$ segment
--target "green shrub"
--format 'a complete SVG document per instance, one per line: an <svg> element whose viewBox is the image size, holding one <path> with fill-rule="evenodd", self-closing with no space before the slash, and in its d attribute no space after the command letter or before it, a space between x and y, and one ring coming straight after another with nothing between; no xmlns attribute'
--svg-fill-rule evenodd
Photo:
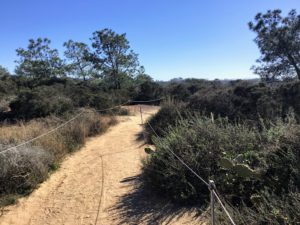
<svg viewBox="0 0 300 225"><path fill-rule="evenodd" d="M155 135L156 132L159 136L163 136L165 135L165 131L167 130L169 126L175 125L178 120L187 116L188 112L187 112L184 104L182 103L175 103L175 102L171 100L166 100L162 105L160 110L148 120L149 124L147 123L145 124L146 136L147 142L152 143L152 139ZM152 127L155 131L155 133L153 132ZM150 123L151 127L149 125Z"/></svg>
<svg viewBox="0 0 300 225"><path fill-rule="evenodd" d="M136 89L136 93L134 97L134 100L141 101L157 99L161 97L163 91L161 86L157 83L153 81L144 81L144 82L138 85Z"/></svg>
<svg viewBox="0 0 300 225"><path fill-rule="evenodd" d="M234 219L236 224L247 225L262 225L266 224L279 225L283 225L300 224L300 196L299 192L291 192L286 195L279 197L273 194L268 194L262 193L256 197L257 201L255 203L253 207L248 207L244 205L235 209L234 212ZM220 219L224 225L229 225L231 224L224 215L220 214L218 219Z"/></svg>
<svg viewBox="0 0 300 225"><path fill-rule="evenodd" d="M91 97L89 102L89 106L98 110L100 110L108 108L112 106L112 102L110 101L109 100L108 96L104 95L106 96L103 96L95 95Z"/></svg>
<svg viewBox="0 0 300 225"><path fill-rule="evenodd" d="M184 202L186 204L206 204L209 199L208 188L171 154L170 149L174 152L203 178L207 181L211 178L215 181L217 188L231 205L243 212L247 210L258 214L270 208L279 209L279 216L274 218L274 224L293 224L291 223L281 223L282 217L288 217L290 221L295 221L294 211L288 208L279 207L275 205L265 205L257 206L254 200L273 196L279 199L286 207L289 201L283 197L300 191L300 157L299 153L300 139L300 125L296 124L289 116L288 121L279 120L275 123L269 123L260 130L241 124L234 124L225 119L215 119L192 115L194 116L187 119L181 119L175 126L169 127L164 137L153 139L157 150L148 157L143 166L143 177L146 185L158 193L162 193L174 201ZM271 213L262 219L259 224L268 224L272 217ZM296 200L293 204L299 205L299 194Z"/></svg>
<svg viewBox="0 0 300 225"><path fill-rule="evenodd" d="M213 113L218 116L227 117L233 121L257 121L261 118L269 120L276 120L278 117L285 118L291 109L295 112L295 115L299 122L300 114L300 105L298 100L300 96L300 82L289 82L270 85L261 84L253 84L245 82L238 82L231 86L219 87L218 89L206 88L200 90L190 97L188 106L193 110L197 110L204 111L208 113Z"/></svg>
<svg viewBox="0 0 300 225"><path fill-rule="evenodd" d="M44 89L37 90L29 91L24 91L19 94L15 100L10 103L10 107L12 111L16 118L22 118L26 120L39 117L45 117L51 114L60 115L64 113L73 109L73 105L72 101L68 98L61 96L55 95L52 90Z"/></svg>
<svg viewBox="0 0 300 225"><path fill-rule="evenodd" d="M187 203L203 202L208 196L208 190L206 186L193 175L174 157L168 152L169 148L182 158L189 166L190 165L206 180L213 178L220 173L219 161L224 154L230 155L234 155L249 151L256 151L261 145L259 141L257 131L249 129L243 125L236 126L229 123L225 120L220 119L213 122L211 119L199 116L195 116L189 120L182 120L175 126L170 128L164 138L155 138L154 140L157 150L149 159L144 166L144 172L146 181L159 190L170 195L173 200L185 201Z"/></svg>

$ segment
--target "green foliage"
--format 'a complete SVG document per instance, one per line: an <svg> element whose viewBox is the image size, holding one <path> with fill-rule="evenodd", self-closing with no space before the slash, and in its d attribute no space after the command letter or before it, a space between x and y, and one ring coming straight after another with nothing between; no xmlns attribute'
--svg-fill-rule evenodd
<svg viewBox="0 0 300 225"><path fill-rule="evenodd" d="M0 110L0 120L11 119L30 119L40 117L44 117L50 114L60 115L76 108L89 107L100 110L108 108L118 104L124 103L130 99L133 99L137 92L130 87L116 90L107 89L106 84L92 80L87 80L85 81L68 78L57 78L33 79L17 76L9 76L0 80ZM127 114L128 112L123 110L119 110L115 113Z"/></svg>
<svg viewBox="0 0 300 225"><path fill-rule="evenodd" d="M141 101L157 99L159 99L162 95L163 90L162 89L160 86L160 85L153 81L147 80L143 82L140 83L140 80L138 80L138 84L136 88L136 93L134 97L134 100Z"/></svg>
<svg viewBox="0 0 300 225"><path fill-rule="evenodd" d="M252 169L246 164L242 164L242 163L244 160L244 155L240 154L232 161L227 158L221 158L219 163L221 167L225 169L234 171L238 176L245 178L259 178L261 174L260 173L259 171L256 171ZM238 163L235 163L236 162Z"/></svg>
<svg viewBox="0 0 300 225"><path fill-rule="evenodd" d="M30 119L38 117L44 117L50 115L50 114L61 115L64 113L73 109L73 104L71 99L63 97L56 95L54 91L49 88L44 88L40 88L33 91L24 91L19 94L15 100L10 103L10 107L13 113L17 118Z"/></svg>
<svg viewBox="0 0 300 225"><path fill-rule="evenodd" d="M164 138L155 138L154 142L156 146L156 150L147 161L144 167L144 176L147 184L158 191L167 195L172 199L176 201L183 201L189 204L197 202L204 203L209 196L207 187L188 171L169 151L170 149L178 155L200 175L206 180L217 177L221 172L219 164L223 154L232 155L239 153L239 154L256 149L259 149L260 145L257 131L248 129L247 127L241 125L237 126L231 124L227 121L218 119L213 122L211 119L200 116L194 116L189 119L178 122L176 126L170 127Z"/></svg>
<svg viewBox="0 0 300 225"><path fill-rule="evenodd" d="M192 95L201 90L209 90L216 89L215 81L207 81L209 80L191 78L183 80L182 78L176 78L178 79L173 79L168 82L165 86L165 90L166 94L172 96L175 100L180 101L187 102Z"/></svg>
<svg viewBox="0 0 300 225"><path fill-rule="evenodd" d="M10 75L7 69L5 68L0 65L0 77L2 80L5 76L6 77Z"/></svg>
<svg viewBox="0 0 300 225"><path fill-rule="evenodd" d="M156 134L160 136L164 136L168 127L176 124L178 120L182 117L186 117L187 113L184 105L179 103L175 103L174 101L169 99L162 104L161 108L158 112L158 113L153 116L149 119L149 123L151 124L151 128L148 123L145 126L146 134L146 138L149 143L152 143L153 138ZM156 133L154 133L152 129L154 129Z"/></svg>
<svg viewBox="0 0 300 225"><path fill-rule="evenodd" d="M190 98L188 107L193 110L206 111L207 114L212 113L217 116L227 117L233 121L247 121L251 123L257 123L261 118L275 121L279 117L285 118L290 111L294 111L296 118L300 119L300 107L297 100L300 96L300 82L294 82L280 83L277 85L253 84L245 82L238 82L230 86L221 86L216 90L211 88L201 89L192 96Z"/></svg>
<svg viewBox="0 0 300 225"><path fill-rule="evenodd" d="M92 77L97 77L97 71L93 68L93 64L89 61L88 60L88 55L90 54L90 50L86 43L79 42L75 42L71 40L68 41L63 44L66 49L64 53L69 63L67 66L68 73L72 76L73 76L80 78L84 78L82 79L85 80Z"/></svg>
<svg viewBox="0 0 300 225"><path fill-rule="evenodd" d="M20 48L16 50L19 57L17 61L16 74L20 76L10 76L6 69L0 67L0 120L24 118L25 119L31 119L37 117L44 117L50 114L55 114L59 115L78 107L90 107L98 109L108 108L114 105L126 102L131 99L145 100L157 98L161 95L162 91L159 85L146 75L144 67L139 67L137 55L131 49L125 34L118 34L109 29L104 29L93 33L92 44L92 52L87 44L70 40L64 43L66 61L59 58L58 50L50 48L51 41L46 38L30 39L27 48ZM118 113L127 114L128 112L124 110L119 110ZM135 75L139 75L136 80Z"/></svg>
<svg viewBox="0 0 300 225"><path fill-rule="evenodd" d="M194 115L185 119L181 119L167 130L163 138L154 138L154 143L157 151L151 153L144 164L143 171L145 185L175 201L183 202L187 204L204 204L208 201L209 195L206 185L201 182L170 153L170 149L178 155L202 177L206 180L213 179L218 189L235 208L241 211L247 210L257 214L271 207L276 209L275 205L256 205L268 196L274 196L287 206L285 200L282 196L298 193L300 186L300 160L299 156L300 136L300 127L290 117L286 122L279 120L260 129L253 128L239 123L231 123L225 119L218 118L214 120L201 116ZM266 214L267 222L273 217L275 222L270 224L280 224L281 218L287 217L289 221L296 221L292 210L280 208L278 215L271 217L270 213ZM299 199L294 203L298 205ZM261 218L260 224L264 224Z"/></svg>
<svg viewBox="0 0 300 225"><path fill-rule="evenodd" d="M257 225L264 224L281 225L285 225L298 224L300 216L300 197L299 193L290 193L286 195L281 197L271 194L265 194L263 193L259 195L253 195L252 199L254 204L254 206L250 208L248 207L240 207L235 210L235 223L243 225ZM229 225L232 224L228 221L224 221L224 225Z"/></svg>
<svg viewBox="0 0 300 225"><path fill-rule="evenodd" d="M145 74L144 71L143 67L141 67L142 69L143 70L139 71L139 73L135 78L135 83L138 85L140 85L146 82L153 82L153 80L150 76Z"/></svg>
<svg viewBox="0 0 300 225"><path fill-rule="evenodd" d="M226 169L231 169L235 166L231 160L226 158L221 158L220 161L220 166Z"/></svg>
<svg viewBox="0 0 300 225"><path fill-rule="evenodd" d="M249 22L249 28L257 34L255 41L259 48L262 55L258 61L261 65L258 67L254 67L254 71L261 76L262 79L268 80L274 80L279 78L292 77L297 76L300 80L300 54L299 56L300 48L300 15L297 15L296 10L291 10L287 17L282 17L281 10L268 10L266 14L258 13L255 18L255 22Z"/></svg>
<svg viewBox="0 0 300 225"><path fill-rule="evenodd" d="M18 65L16 69L16 74L22 76L27 76L33 78L44 78L65 76L65 68L63 62L59 57L58 51L55 49L51 49L49 46L51 42L50 40L46 38L43 39L41 38L36 39L38 40L30 39L27 49L22 48L16 49L18 57L19 55L19 60L17 61Z"/></svg>
<svg viewBox="0 0 300 225"><path fill-rule="evenodd" d="M126 38L126 34L118 34L110 29L102 29L104 30L97 31L93 33L92 41L92 45L94 52L90 54L89 58L90 60L98 70L102 72L102 77L111 82L112 84L112 88L117 89L121 89L121 81L124 75L126 78L127 76L132 77L137 72L137 68L139 64L137 56L130 48L129 42Z"/></svg>
<svg viewBox="0 0 300 225"><path fill-rule="evenodd" d="M144 74L145 70L143 66L139 67L138 55L131 50L130 46L125 34L118 34L110 29L104 29L93 33L92 42L91 46L93 50L92 52L89 46L82 42L77 42L70 40L64 43L65 50L64 53L66 60L60 59L57 49L50 48L51 41L46 38L30 39L27 48L20 48L16 50L19 57L17 61L16 74L22 76L38 79L69 76L69 77L82 79L85 81L89 79L99 79L107 89L125 89L132 85L135 81L133 80L134 76ZM0 78L2 73L7 72L1 67Z"/></svg>

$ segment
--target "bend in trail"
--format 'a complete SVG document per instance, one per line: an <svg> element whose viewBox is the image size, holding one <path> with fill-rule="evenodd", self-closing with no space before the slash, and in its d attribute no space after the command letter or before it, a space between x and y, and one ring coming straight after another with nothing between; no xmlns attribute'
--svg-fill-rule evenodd
<svg viewBox="0 0 300 225"><path fill-rule="evenodd" d="M141 163L142 158L145 157L144 150L143 140L139 140L139 136L142 131L141 120L138 107L130 106L131 111L135 111L135 114L130 116L123 116L118 118L119 122L116 126L112 127L103 135L89 139L84 147L79 151L68 157L62 164L59 170L55 173L28 197L20 199L17 205L7 207L3 216L0 217L0 225L57 225L62 224L66 225L125 224L199 224L200 220L193 211L189 210L178 209L166 203L161 203L160 200L140 190L134 185L140 173ZM145 119L157 111L157 107L144 106L145 113L144 118Z"/></svg>

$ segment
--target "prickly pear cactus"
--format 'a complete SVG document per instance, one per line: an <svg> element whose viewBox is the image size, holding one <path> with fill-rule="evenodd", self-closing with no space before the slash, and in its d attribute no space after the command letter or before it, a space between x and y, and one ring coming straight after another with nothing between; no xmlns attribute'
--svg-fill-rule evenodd
<svg viewBox="0 0 300 225"><path fill-rule="evenodd" d="M255 171L251 169L248 165L244 164L236 164L233 169L234 169L235 172L240 176L246 178L254 177L255 175Z"/></svg>
<svg viewBox="0 0 300 225"><path fill-rule="evenodd" d="M259 171L251 169L248 165L240 163L234 163L242 160L242 156L240 155L232 161L230 159L226 158L221 158L219 165L225 169L234 171L238 176L246 178L260 178L260 174L261 175ZM237 159L238 157L238 161Z"/></svg>
<svg viewBox="0 0 300 225"><path fill-rule="evenodd" d="M234 160L235 163L243 163L244 159L244 155L243 154L239 154Z"/></svg>
<svg viewBox="0 0 300 225"><path fill-rule="evenodd" d="M220 162L220 166L226 169L232 169L234 166L233 162L229 159L227 158L221 158Z"/></svg>

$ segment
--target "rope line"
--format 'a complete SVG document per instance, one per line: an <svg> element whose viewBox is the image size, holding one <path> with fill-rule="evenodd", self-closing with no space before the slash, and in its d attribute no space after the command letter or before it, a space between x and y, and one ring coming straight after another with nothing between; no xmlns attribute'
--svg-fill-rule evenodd
<svg viewBox="0 0 300 225"><path fill-rule="evenodd" d="M137 100L129 101L131 103L143 103L154 102L159 101L165 99L164 97L162 98L152 100L148 100L142 101Z"/></svg>
<svg viewBox="0 0 300 225"><path fill-rule="evenodd" d="M108 111L112 109L118 108L119 107L124 106L130 102L130 100L126 101L125 103L118 105L108 108L99 110L94 110L97 112L101 112Z"/></svg>
<svg viewBox="0 0 300 225"><path fill-rule="evenodd" d="M95 221L95 223L93 224L97 225L100 212L101 208L102 200L104 192L104 170L103 155L100 156L101 162L101 172L102 178L101 183L102 187L101 188L100 197L98 202L97 213Z"/></svg>

